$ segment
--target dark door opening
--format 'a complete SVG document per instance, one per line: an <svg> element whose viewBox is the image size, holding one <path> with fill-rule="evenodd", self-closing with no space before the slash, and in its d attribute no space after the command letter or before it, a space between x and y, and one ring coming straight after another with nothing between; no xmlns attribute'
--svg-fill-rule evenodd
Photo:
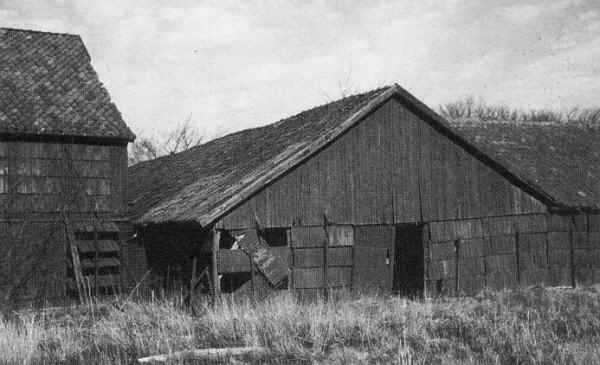
<svg viewBox="0 0 600 365"><path fill-rule="evenodd" d="M395 293L405 296L414 297L422 296L424 285L424 253L422 237L423 227L421 224L416 224L410 223L408 224L401 224L396 226L395 243L395 251L393 281L393 289Z"/></svg>

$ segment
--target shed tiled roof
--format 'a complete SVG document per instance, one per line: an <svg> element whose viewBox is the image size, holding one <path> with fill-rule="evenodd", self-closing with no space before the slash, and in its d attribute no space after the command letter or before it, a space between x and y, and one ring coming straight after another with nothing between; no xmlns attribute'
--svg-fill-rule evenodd
<svg viewBox="0 0 600 365"><path fill-rule="evenodd" d="M452 128L471 141L476 146L487 151L493 158L501 162L510 169L526 177L563 205L573 207L600 208L600 127L575 123L557 122L520 122L498 121L457 120L451 122Z"/></svg>
<svg viewBox="0 0 600 365"><path fill-rule="evenodd" d="M137 164L129 168L129 202L132 218L139 223L157 223L173 221L194 221L204 226L213 222L293 167L311 156L361 120L368 113L391 98L395 98L410 108L438 130L491 166L512 182L552 208L600 208L600 130L581 130L578 126L560 125L547 128L543 125L519 126L508 126L504 123L490 124L448 122L400 87L395 85L349 97L311 109L273 124L228 135L180 153ZM527 134L518 131L522 127Z"/></svg>
<svg viewBox="0 0 600 365"><path fill-rule="evenodd" d="M135 137L123 120L119 111L111 101L109 95L92 67L90 58L80 37L75 35L0 28L0 134L71 136L79 136L131 140Z"/></svg>

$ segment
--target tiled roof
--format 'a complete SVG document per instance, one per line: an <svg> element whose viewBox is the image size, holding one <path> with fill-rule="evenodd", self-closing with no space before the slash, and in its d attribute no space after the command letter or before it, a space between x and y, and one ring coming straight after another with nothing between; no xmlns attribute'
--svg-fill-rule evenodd
<svg viewBox="0 0 600 365"><path fill-rule="evenodd" d="M0 134L47 135L61 136L66 135L133 140L134 136L123 120L119 111L111 101L108 93L100 81L90 62L90 58L80 37L75 35L0 28Z"/></svg>
<svg viewBox="0 0 600 365"><path fill-rule="evenodd" d="M495 160L500 161L508 168L526 177L559 202L571 207L600 208L600 127L567 122L520 122L465 120L450 121L452 128L464 136L480 149L485 149Z"/></svg>
<svg viewBox="0 0 600 365"><path fill-rule="evenodd" d="M448 122L400 87L396 85L349 97L311 109L273 124L228 135L180 153L137 164L129 168L129 204L132 218L139 223L157 223L173 221L195 221L204 226L211 223L299 163L308 158L358 122L369 112L393 97L410 107L426 121L467 150L476 155L510 180L549 206L559 208L574 208L581 207L600 208L600 130L583 131L574 126L556 126L548 129L540 125L524 127L528 134L522 136L516 126L509 128L463 123Z"/></svg>

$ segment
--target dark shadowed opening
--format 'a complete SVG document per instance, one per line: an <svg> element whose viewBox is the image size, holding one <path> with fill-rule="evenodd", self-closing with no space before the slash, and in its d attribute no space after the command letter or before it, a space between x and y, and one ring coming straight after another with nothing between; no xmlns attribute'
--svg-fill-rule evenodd
<svg viewBox="0 0 600 365"><path fill-rule="evenodd" d="M396 226L394 271L393 282L393 291L404 296L415 297L423 295L424 279L424 254L422 238L422 224L408 223L410 224L401 224Z"/></svg>

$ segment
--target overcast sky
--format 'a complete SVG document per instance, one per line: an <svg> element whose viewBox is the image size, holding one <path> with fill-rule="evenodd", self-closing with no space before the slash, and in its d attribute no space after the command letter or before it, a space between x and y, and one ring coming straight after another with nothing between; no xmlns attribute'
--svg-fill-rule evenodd
<svg viewBox="0 0 600 365"><path fill-rule="evenodd" d="M209 137L241 129L270 123L308 108L338 98L343 91L362 91L396 82L432 107L469 95L480 96L489 102L522 107L543 107L600 106L600 0L510 0L320 1L229 1L39 0L0 0L0 26L80 34L87 46L96 69L128 123L136 133L157 137L191 115L192 122Z"/></svg>

